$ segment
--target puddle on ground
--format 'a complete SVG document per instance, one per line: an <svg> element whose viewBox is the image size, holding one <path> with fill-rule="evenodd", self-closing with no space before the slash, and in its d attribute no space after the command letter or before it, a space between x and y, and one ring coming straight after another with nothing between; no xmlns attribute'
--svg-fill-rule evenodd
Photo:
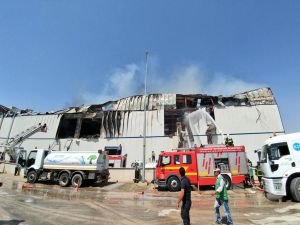
<svg viewBox="0 0 300 225"><path fill-rule="evenodd" d="M180 212L179 208L178 210L176 209L164 209L160 211L159 210L158 215L159 217L163 217L167 216L171 213L173 212L177 213L181 213Z"/></svg>

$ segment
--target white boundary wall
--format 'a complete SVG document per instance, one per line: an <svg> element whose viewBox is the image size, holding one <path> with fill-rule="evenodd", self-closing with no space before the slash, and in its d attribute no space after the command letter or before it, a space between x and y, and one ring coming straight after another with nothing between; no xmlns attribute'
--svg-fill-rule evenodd
<svg viewBox="0 0 300 225"><path fill-rule="evenodd" d="M134 176L135 176L135 172L134 169L130 168L114 168L109 170L110 174L110 177L109 182L133 182ZM7 163L6 164L2 163L1 165L0 163L0 172L3 172L4 165L5 167L5 172L9 174L14 174L15 168L15 164L11 164ZM146 169L145 172L146 179L149 183L150 182L154 179L155 173L154 175L155 169ZM23 177L24 175L24 170L22 169L21 168L20 177Z"/></svg>

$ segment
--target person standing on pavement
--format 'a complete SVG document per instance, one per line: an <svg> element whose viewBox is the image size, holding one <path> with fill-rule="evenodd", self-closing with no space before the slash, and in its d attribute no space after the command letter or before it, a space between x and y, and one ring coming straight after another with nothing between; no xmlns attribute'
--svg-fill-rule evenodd
<svg viewBox="0 0 300 225"><path fill-rule="evenodd" d="M227 223L228 225L232 225L233 223L231 216L230 209L228 203L228 196L224 178L223 177L219 168L214 169L214 173L216 177L215 190L213 193L216 197L215 203L214 208L215 206L216 220L216 224L222 224L221 219L220 212L220 208L223 204L224 206L227 218Z"/></svg>
<svg viewBox="0 0 300 225"><path fill-rule="evenodd" d="M254 186L254 177L252 163L248 158L249 175L251 184L251 186Z"/></svg>
<svg viewBox="0 0 300 225"><path fill-rule="evenodd" d="M258 176L259 186L261 188L263 188L262 180L263 174L263 172L260 165L260 162L257 162L257 166L255 171L257 178Z"/></svg>
<svg viewBox="0 0 300 225"><path fill-rule="evenodd" d="M191 206L192 203L191 198L191 184L189 178L188 179L185 175L185 170L182 166L179 170L179 171L181 178L181 190L178 199L177 206L177 210L179 207L182 200L181 213L181 215L183 222L184 225L190 225L190 217L189 213Z"/></svg>
<svg viewBox="0 0 300 225"><path fill-rule="evenodd" d="M155 162L155 153L156 152L152 151L152 162Z"/></svg>

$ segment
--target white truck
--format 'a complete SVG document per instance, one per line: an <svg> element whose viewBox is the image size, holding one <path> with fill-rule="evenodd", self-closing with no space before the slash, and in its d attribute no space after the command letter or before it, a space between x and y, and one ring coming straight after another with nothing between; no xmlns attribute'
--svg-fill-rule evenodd
<svg viewBox="0 0 300 225"><path fill-rule="evenodd" d="M265 192L272 194L279 197L291 197L295 202L300 202L300 133L295 133L291 134L288 134L277 136L272 137L268 139L263 147L261 152L260 163L261 168L264 174L263 181Z"/></svg>
<svg viewBox="0 0 300 225"><path fill-rule="evenodd" d="M55 182L59 181L58 182L60 186L65 187L70 184L75 187L80 187L83 183L87 181L96 182L107 182L109 178L109 174L108 165L109 160L106 152L102 152L100 149L98 152L65 152L61 151L53 152L49 153L49 151L44 149L35 149L30 151L27 158L25 162L24 177L27 178L28 183L34 183L40 180L50 180Z"/></svg>

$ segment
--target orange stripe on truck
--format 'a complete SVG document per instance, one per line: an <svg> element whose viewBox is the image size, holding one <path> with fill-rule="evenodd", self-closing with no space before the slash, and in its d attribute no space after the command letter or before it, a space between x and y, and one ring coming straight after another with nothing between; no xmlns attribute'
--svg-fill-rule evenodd
<svg viewBox="0 0 300 225"><path fill-rule="evenodd" d="M168 166L166 167L162 167L162 169L169 170L180 170L178 169L182 167L186 170L189 168L187 166L183 167L185 166Z"/></svg>
<svg viewBox="0 0 300 225"><path fill-rule="evenodd" d="M196 176L197 174L197 172L189 172L191 173L187 173L184 175L191 176Z"/></svg>

